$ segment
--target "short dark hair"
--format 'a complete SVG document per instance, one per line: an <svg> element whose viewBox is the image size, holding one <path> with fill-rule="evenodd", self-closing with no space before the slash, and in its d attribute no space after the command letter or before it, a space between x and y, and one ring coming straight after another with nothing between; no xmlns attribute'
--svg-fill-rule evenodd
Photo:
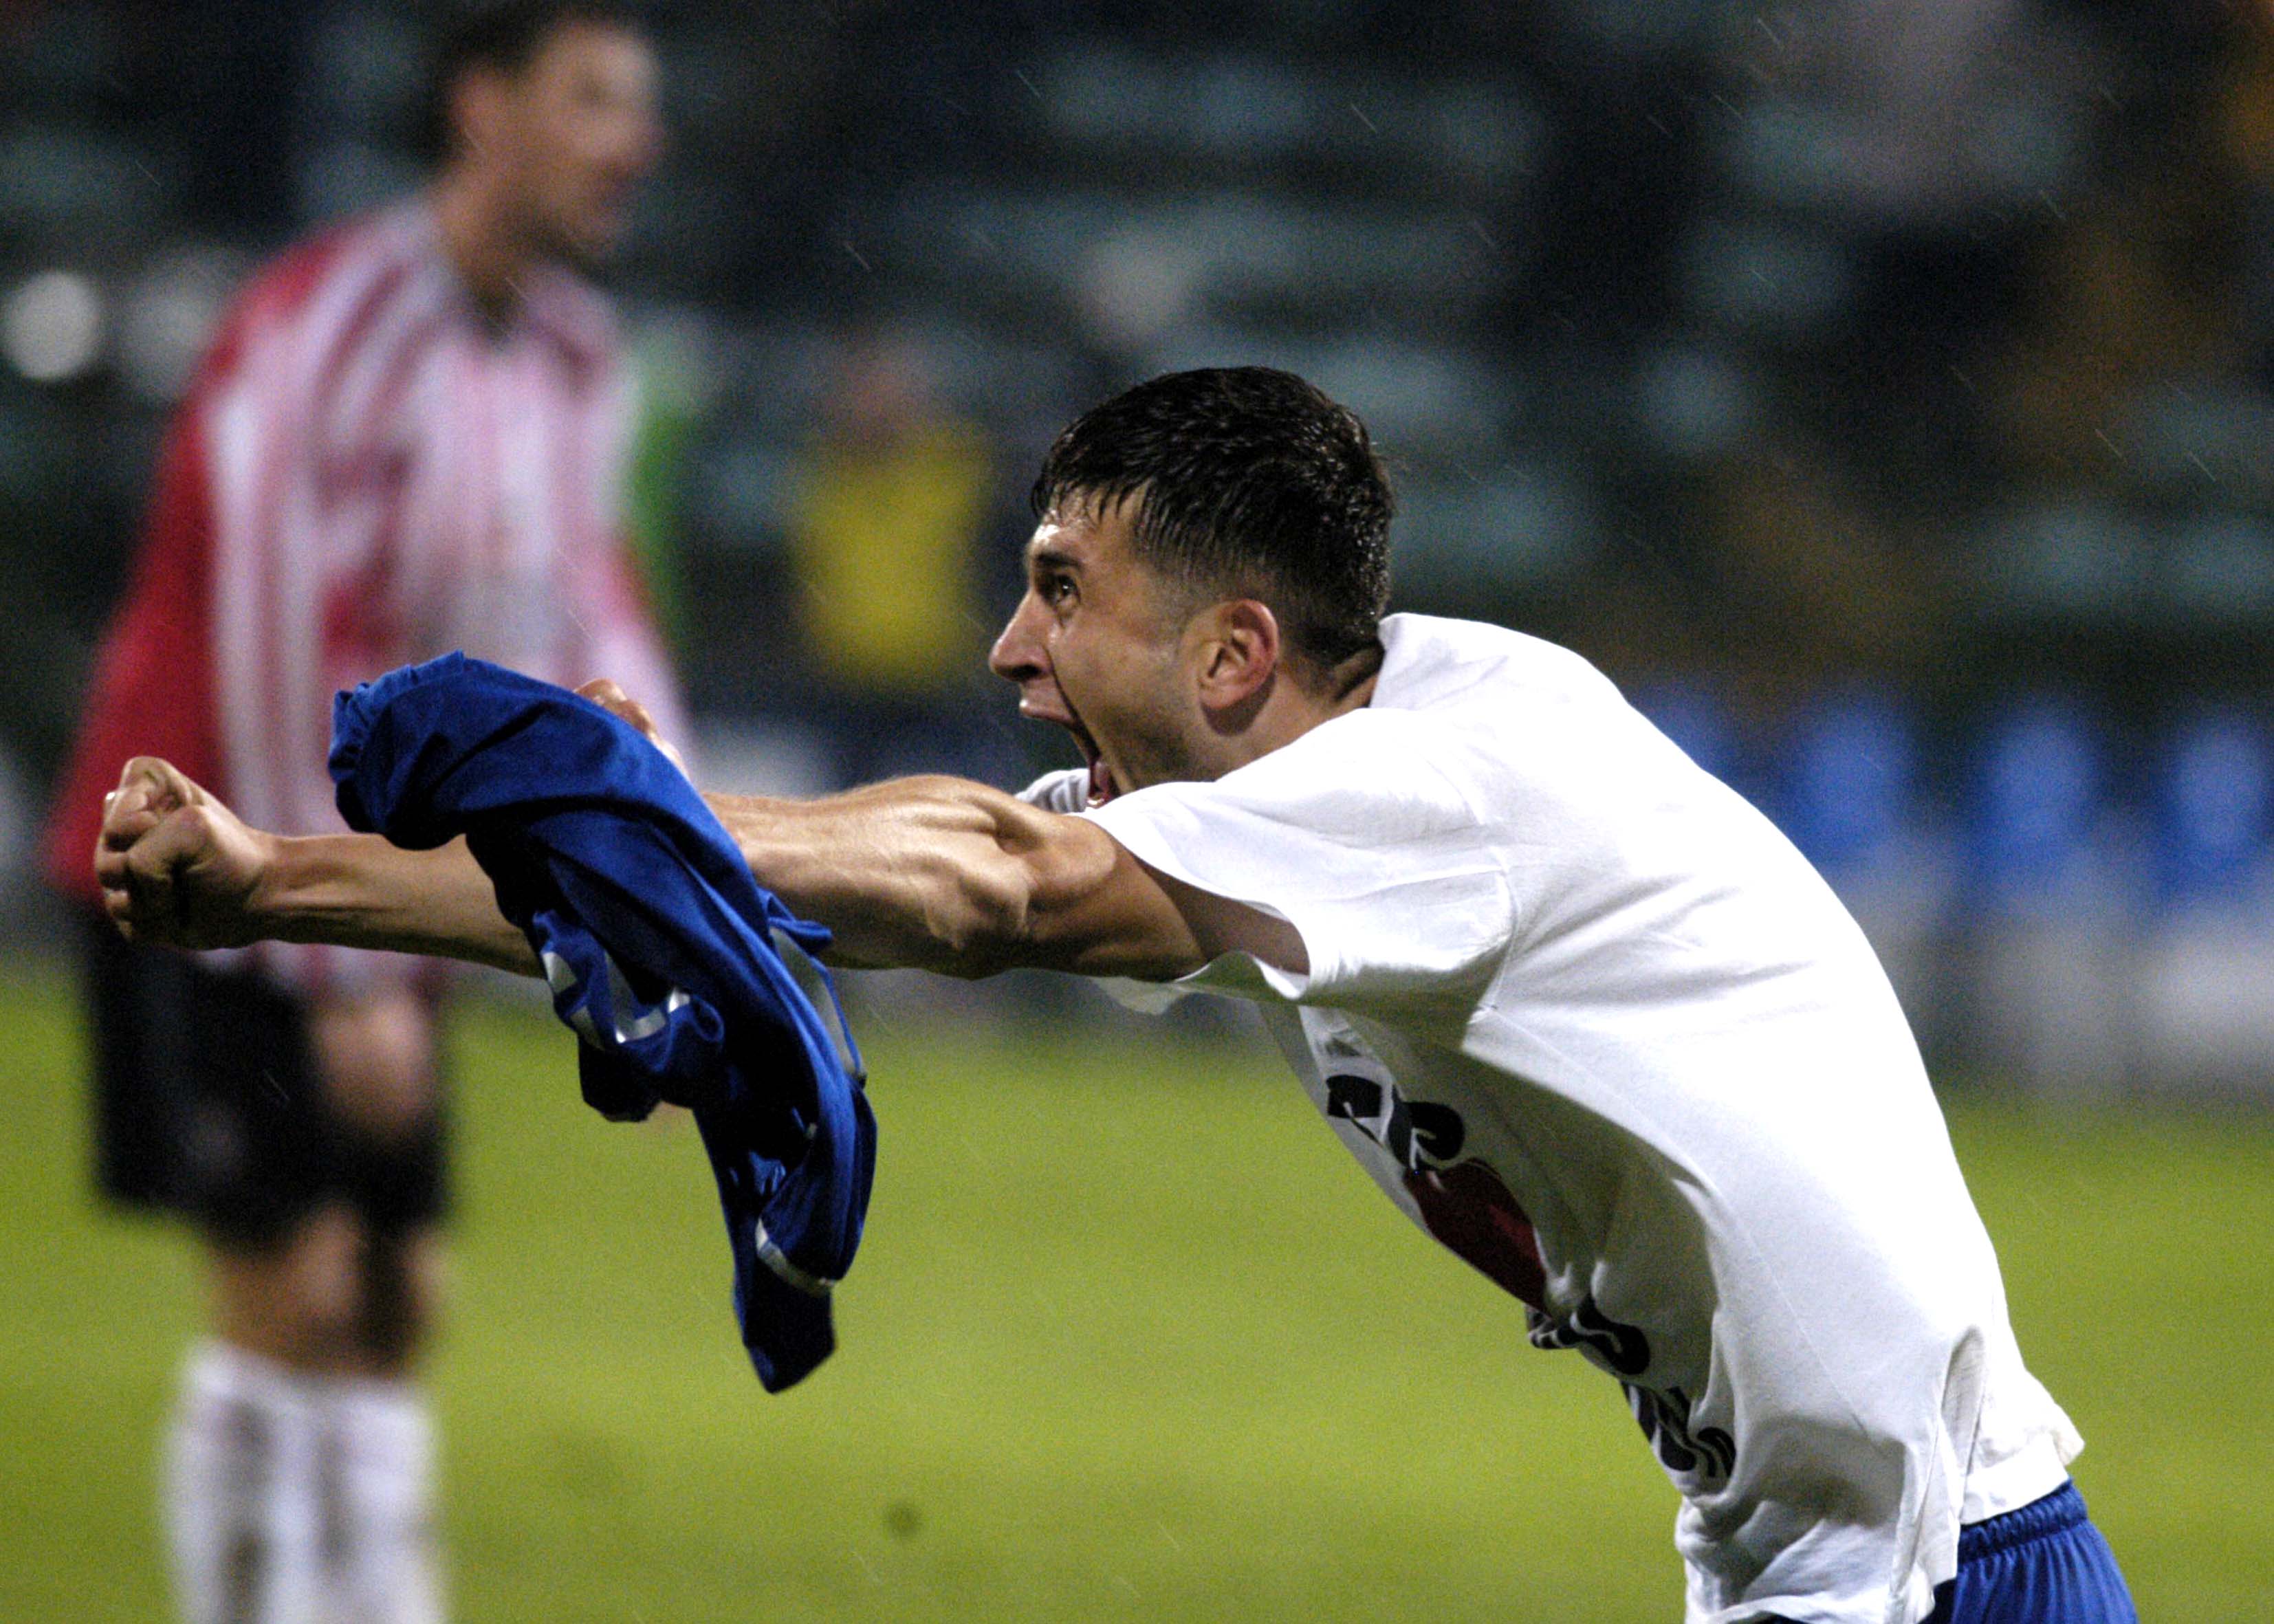
<svg viewBox="0 0 2274 1624"><path fill-rule="evenodd" d="M1389 595L1389 529L1395 501L1386 474L1359 417L1292 372L1246 365L1169 373L1133 387L1083 414L1058 435L1047 454L1030 498L1037 518L1081 504L1108 508L1136 498L1132 538L1141 560L1188 590L1256 597L1273 609L1293 652L1328 670L1376 643Z"/></svg>
<svg viewBox="0 0 2274 1624"><path fill-rule="evenodd" d="M432 49L418 145L423 154L437 164L450 157L454 146L450 102L453 90L468 73L482 69L512 75L526 68L558 29L571 24L590 23L647 32L648 9L635 0L460 0L447 7Z"/></svg>

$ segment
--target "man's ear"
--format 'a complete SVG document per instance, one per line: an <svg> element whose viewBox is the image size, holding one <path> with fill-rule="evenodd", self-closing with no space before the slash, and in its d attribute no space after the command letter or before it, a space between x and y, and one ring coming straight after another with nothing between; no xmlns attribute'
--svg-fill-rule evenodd
<svg viewBox="0 0 2274 1624"><path fill-rule="evenodd" d="M1270 608L1258 599L1246 598L1221 601L1204 612L1199 630L1199 696L1204 708L1212 712L1226 712L1257 703L1268 693L1280 665L1282 649L1280 628Z"/></svg>

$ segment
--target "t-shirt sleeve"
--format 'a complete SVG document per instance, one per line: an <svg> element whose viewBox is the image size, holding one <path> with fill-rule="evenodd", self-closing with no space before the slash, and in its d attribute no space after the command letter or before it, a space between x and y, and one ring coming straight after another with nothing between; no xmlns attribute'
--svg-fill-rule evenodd
<svg viewBox="0 0 2274 1624"><path fill-rule="evenodd" d="M1286 920L1303 938L1307 973L1228 953L1186 979L1192 985L1314 1004L1472 1002L1505 957L1516 925L1510 886L1495 853L1491 820L1462 780L1459 741L1412 712L1358 711L1338 718L1216 782L1156 785L1085 812L1141 862L1172 879Z"/></svg>
<svg viewBox="0 0 2274 1624"><path fill-rule="evenodd" d="M1046 773L1016 793L1019 800L1045 810L1065 814L1080 813L1088 804L1091 774L1087 769L1076 768Z"/></svg>

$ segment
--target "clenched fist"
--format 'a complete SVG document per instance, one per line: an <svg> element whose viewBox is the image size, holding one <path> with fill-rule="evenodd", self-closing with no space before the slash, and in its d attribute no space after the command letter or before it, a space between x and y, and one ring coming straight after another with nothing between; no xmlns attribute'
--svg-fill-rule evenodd
<svg viewBox="0 0 2274 1624"><path fill-rule="evenodd" d="M685 777L688 769L681 753L671 741L663 737L649 711L614 681L606 678L591 680L578 687L575 693L631 725L662 752Z"/></svg>
<svg viewBox="0 0 2274 1624"><path fill-rule="evenodd" d="M94 861L106 912L129 939L198 949L240 946L259 938L257 906L260 887L275 859L275 838L248 827L224 806L167 761L139 756L126 763L117 789L109 795Z"/></svg>

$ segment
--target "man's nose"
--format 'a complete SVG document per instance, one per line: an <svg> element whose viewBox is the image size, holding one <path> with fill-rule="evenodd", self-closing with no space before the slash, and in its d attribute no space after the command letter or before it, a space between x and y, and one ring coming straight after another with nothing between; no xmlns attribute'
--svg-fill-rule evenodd
<svg viewBox="0 0 2274 1624"><path fill-rule="evenodd" d="M988 665L997 675L1013 682L1022 682L1048 672L1048 663L1035 613L1040 605L1031 593L1023 599L990 649Z"/></svg>

